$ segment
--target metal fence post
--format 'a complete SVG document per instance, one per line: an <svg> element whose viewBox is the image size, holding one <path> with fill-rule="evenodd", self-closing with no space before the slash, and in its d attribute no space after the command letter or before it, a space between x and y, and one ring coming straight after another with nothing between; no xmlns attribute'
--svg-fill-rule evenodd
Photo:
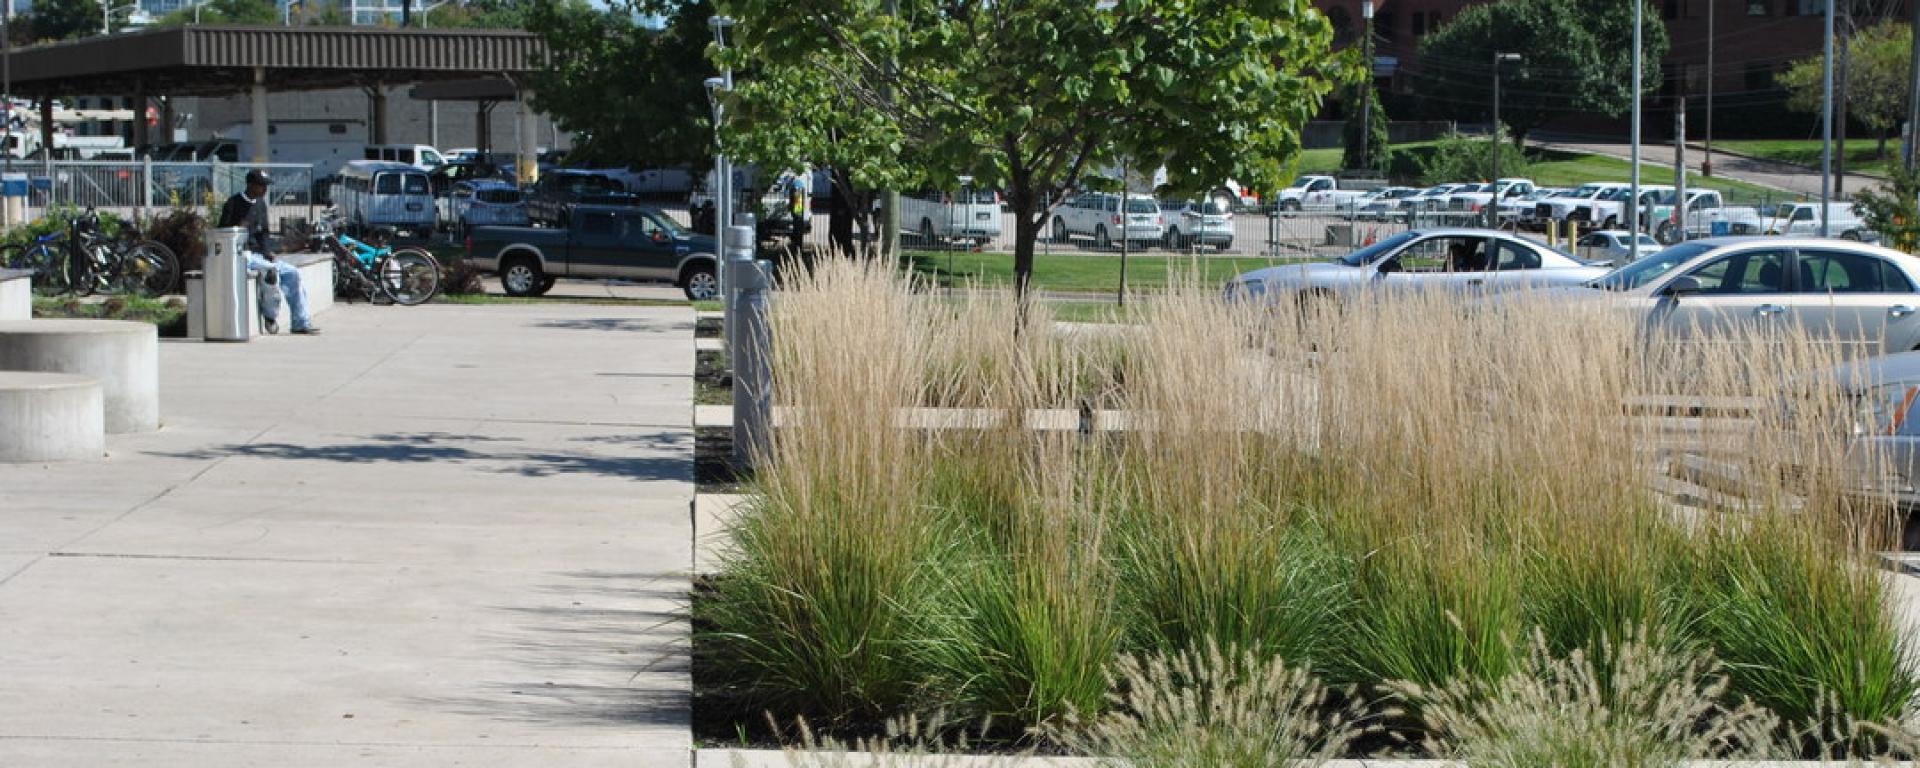
<svg viewBox="0 0 1920 768"><path fill-rule="evenodd" d="M150 155L143 155L141 159L140 186L140 216L144 217L153 206L153 198L152 165Z"/></svg>
<svg viewBox="0 0 1920 768"><path fill-rule="evenodd" d="M769 454L772 423L772 404L768 310L768 292L771 286L770 263L753 259L754 233L752 227L735 226L730 230L727 260L730 319L727 330L730 337L729 351L733 373L733 459L737 467L749 468Z"/></svg>

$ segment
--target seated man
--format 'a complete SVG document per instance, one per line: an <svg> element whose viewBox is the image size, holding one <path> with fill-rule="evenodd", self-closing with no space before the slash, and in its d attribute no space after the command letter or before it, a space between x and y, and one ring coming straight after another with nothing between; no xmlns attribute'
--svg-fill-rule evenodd
<svg viewBox="0 0 1920 768"><path fill-rule="evenodd" d="M319 329L311 324L297 268L274 260L269 236L268 211L266 196L271 179L264 171L256 169L247 173L244 191L231 196L223 206L217 227L240 227L246 229L248 234L246 255L249 269L271 274L277 281L292 317L292 333L304 335L319 334ZM266 318L268 333L277 332L277 319Z"/></svg>

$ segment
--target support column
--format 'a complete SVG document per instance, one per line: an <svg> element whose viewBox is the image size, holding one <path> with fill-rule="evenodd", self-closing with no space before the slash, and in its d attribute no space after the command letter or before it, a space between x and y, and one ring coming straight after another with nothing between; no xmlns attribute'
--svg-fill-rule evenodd
<svg viewBox="0 0 1920 768"><path fill-rule="evenodd" d="M137 79L133 101L134 120L133 125L133 143L137 152L144 152L153 144L147 118L147 110L150 99L142 79Z"/></svg>
<svg viewBox="0 0 1920 768"><path fill-rule="evenodd" d="M495 102L480 99L476 104L476 125L475 148L479 157L490 162L493 149L491 143L491 126L490 115Z"/></svg>
<svg viewBox="0 0 1920 768"><path fill-rule="evenodd" d="M367 89L369 100L369 144L380 145L389 143L387 127L387 94L383 84L376 84Z"/></svg>
<svg viewBox="0 0 1920 768"><path fill-rule="evenodd" d="M519 126L516 132L519 138L519 171L518 178L523 185L534 184L538 180L537 145L538 134L534 111L529 102L531 95L530 91L522 90L517 101Z"/></svg>
<svg viewBox="0 0 1920 768"><path fill-rule="evenodd" d="M271 163L266 77L264 67L255 66L254 71L254 80L251 93L251 135L253 142L253 150L251 162L258 164Z"/></svg>
<svg viewBox="0 0 1920 768"><path fill-rule="evenodd" d="M51 96L42 96L40 104L41 144L44 157L50 160L53 153L55 128Z"/></svg>

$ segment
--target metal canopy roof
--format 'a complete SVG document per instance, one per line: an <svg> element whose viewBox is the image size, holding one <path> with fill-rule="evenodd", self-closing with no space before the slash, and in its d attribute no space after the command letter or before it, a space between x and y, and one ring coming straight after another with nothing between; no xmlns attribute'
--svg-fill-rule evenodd
<svg viewBox="0 0 1920 768"><path fill-rule="evenodd" d="M275 91L305 90L510 75L537 70L545 55L545 44L535 35L517 30L193 25L147 29L132 33L20 48L11 54L13 92L17 95L58 97L89 94L228 95L248 92L253 84L253 68L264 67L267 87Z"/></svg>

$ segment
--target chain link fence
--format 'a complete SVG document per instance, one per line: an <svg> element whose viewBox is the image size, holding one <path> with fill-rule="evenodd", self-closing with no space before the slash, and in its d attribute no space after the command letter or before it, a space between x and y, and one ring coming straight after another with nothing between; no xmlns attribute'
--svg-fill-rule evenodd
<svg viewBox="0 0 1920 768"><path fill-rule="evenodd" d="M244 176L255 168L267 171L274 179L269 201L271 216L277 226L294 221L313 221L316 209L314 177L310 165L119 161L60 161L36 164L24 163L14 166L29 176L28 219L38 218L59 207L89 208L127 218L144 218L172 208L194 208L214 216L226 198L244 188Z"/></svg>

